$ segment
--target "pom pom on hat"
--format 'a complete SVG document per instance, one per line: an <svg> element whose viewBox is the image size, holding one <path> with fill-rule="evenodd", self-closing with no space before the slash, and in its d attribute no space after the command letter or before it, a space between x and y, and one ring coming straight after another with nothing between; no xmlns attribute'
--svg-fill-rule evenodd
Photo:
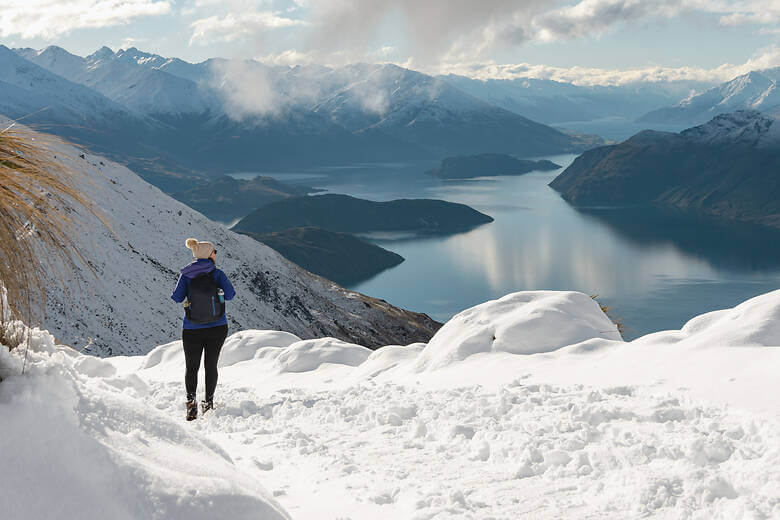
<svg viewBox="0 0 780 520"><path fill-rule="evenodd" d="M209 258L215 249L213 243L209 242L200 242L194 238L188 238L185 243L186 247L192 251L193 255L196 259L202 259Z"/></svg>

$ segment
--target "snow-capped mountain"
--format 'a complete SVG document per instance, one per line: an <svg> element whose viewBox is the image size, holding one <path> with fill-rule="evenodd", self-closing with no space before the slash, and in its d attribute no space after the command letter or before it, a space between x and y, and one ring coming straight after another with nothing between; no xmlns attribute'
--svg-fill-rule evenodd
<svg viewBox="0 0 780 520"><path fill-rule="evenodd" d="M21 53L27 59L69 80L89 87L118 103L142 113L154 116L197 116L218 110L217 100L213 93L198 86L195 82L161 71L159 67L149 66L139 66L138 61L143 61L145 57L129 55L124 51L115 53L106 46L84 58L69 53L60 47L51 46L39 52L24 49ZM155 58L147 57L145 63L156 63Z"/></svg>
<svg viewBox="0 0 780 520"><path fill-rule="evenodd" d="M170 153L160 146L171 142L172 128L156 119L145 115L112 100L90 88L73 82L29 61L0 44L0 118L18 119L23 123L89 146L92 150L141 170L146 178L158 185L166 187L179 182L184 170L170 159ZM48 66L68 69L72 64L81 62L81 58L51 49L43 56ZM197 181L199 174L189 169L186 173L190 183Z"/></svg>
<svg viewBox="0 0 780 520"><path fill-rule="evenodd" d="M25 123L50 121L52 125L80 125L86 129L103 130L110 124L116 124L120 132L129 126L154 127L156 122L84 86L68 80L21 57L15 52L0 44L0 114L13 118L25 117ZM55 68L68 68L78 63L79 57L58 52L48 52L43 59Z"/></svg>
<svg viewBox="0 0 780 520"><path fill-rule="evenodd" d="M506 152L524 155L538 155L573 146L571 137L551 128L494 105L489 104L463 92L445 81L391 64L381 65L358 64L345 67L343 73L348 80L346 85L327 95L317 103L314 110L351 131L373 135L383 133L401 141L418 144L439 155L485 151Z"/></svg>
<svg viewBox="0 0 780 520"><path fill-rule="evenodd" d="M126 49L121 49L115 53L114 59L161 71L192 81L196 83L200 83L208 79L209 73L213 60L207 60L199 63L193 64L177 58L168 58L155 54L142 51L134 47Z"/></svg>
<svg viewBox="0 0 780 520"><path fill-rule="evenodd" d="M46 326L59 340L75 346L91 345L88 350L101 355L146 353L157 344L175 339L180 334L182 309L169 298L178 277L178 269L193 260L184 245L185 238L191 237L214 242L219 252L219 265L233 282L239 296L227 306L231 329L262 328L286 330L304 337L333 336L370 346L406 339L410 342L428 339L438 325L426 316L398 309L384 302L355 293L307 272L286 260L273 250L249 237L234 233L164 194L124 167L92 154L84 154L72 145L62 144L56 153L80 172L79 188L91 198L111 229L106 228L93 215L78 216L74 235L85 260L95 271L94 278L87 266L80 265L77 276L62 284L57 281L58 270L52 269Z"/></svg>
<svg viewBox="0 0 780 520"><path fill-rule="evenodd" d="M356 65L334 69L326 67L272 67L250 60L227 60L216 58L193 64L140 51L134 48L114 52L106 46L83 59L60 48L52 47L42 50L18 49L19 55L63 77L86 86L130 110L155 119L168 129L167 135L156 136L143 152L134 154L135 165L146 178L168 189L187 189L175 179L159 179L160 172L149 172L147 166L163 156L170 164L161 170L188 170L211 174L272 168L434 158L458 152L502 152L530 155L580 150L591 144L476 98L439 79L392 65Z"/></svg>
<svg viewBox="0 0 780 520"><path fill-rule="evenodd" d="M763 111L774 111L780 103L780 91L777 84L780 79L780 66L774 68L752 71L712 88L685 98L673 106L658 109L650 112L639 118L637 122L680 123L702 123L717 115L743 109L749 109Z"/></svg>

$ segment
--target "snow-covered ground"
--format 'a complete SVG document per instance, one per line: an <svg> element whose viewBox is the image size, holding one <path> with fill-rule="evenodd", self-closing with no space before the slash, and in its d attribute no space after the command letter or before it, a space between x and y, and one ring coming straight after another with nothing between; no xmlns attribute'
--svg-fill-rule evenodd
<svg viewBox="0 0 780 520"><path fill-rule="evenodd" d="M0 488L0 501L8 518L181 518L428 519L606 518L765 519L780 517L780 290L752 299L737 307L696 317L678 331L658 332L624 344L594 301L579 292L519 292L465 311L446 324L428 344L384 347L374 351L330 338L304 340L280 331L243 331L230 336L223 349L215 410L189 424L183 418L183 357L179 341L160 346L144 356L94 358L54 344L46 332L32 331L25 376L19 376L25 349L0 350L0 407L4 446L0 474L8 476ZM4 335L12 341L26 330L20 326Z"/></svg>

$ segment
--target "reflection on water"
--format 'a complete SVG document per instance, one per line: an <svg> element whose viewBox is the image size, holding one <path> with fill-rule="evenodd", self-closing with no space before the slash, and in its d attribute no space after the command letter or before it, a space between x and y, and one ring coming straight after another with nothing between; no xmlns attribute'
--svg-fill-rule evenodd
<svg viewBox="0 0 780 520"><path fill-rule="evenodd" d="M407 261L351 288L444 321L461 310L514 291L534 289L575 290L598 295L627 325L627 338L658 330L680 327L688 318L708 311L730 306L780 286L780 242L776 233L745 226L718 225L642 209L610 210L574 209L546 185L561 171L537 172L515 177L497 177L478 180L442 180L423 174L433 163L413 163L398 165L363 165L353 168L333 169L312 181L309 173L308 185L377 201L401 198L435 198L464 203L494 217L495 221L464 233L446 236L370 235L370 240L403 256ZM574 155L546 157L566 167L574 159Z"/></svg>
<svg viewBox="0 0 780 520"><path fill-rule="evenodd" d="M669 211L662 211L649 208L624 208L620 209L580 208L580 212L607 225L622 238L639 246L671 244L688 255L705 260L715 268L740 272L776 271L780 267L780 231L752 225L707 220Z"/></svg>

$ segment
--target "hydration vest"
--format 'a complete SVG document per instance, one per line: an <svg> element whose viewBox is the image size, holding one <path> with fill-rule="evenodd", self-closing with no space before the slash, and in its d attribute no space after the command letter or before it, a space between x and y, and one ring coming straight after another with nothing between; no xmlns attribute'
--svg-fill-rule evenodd
<svg viewBox="0 0 780 520"><path fill-rule="evenodd" d="M214 271L201 274L189 280L189 288L187 297L188 303L185 309L185 314L188 321L197 324L203 324L218 321L221 317L225 315L225 307L224 298L219 296L220 289L217 283L214 275Z"/></svg>

